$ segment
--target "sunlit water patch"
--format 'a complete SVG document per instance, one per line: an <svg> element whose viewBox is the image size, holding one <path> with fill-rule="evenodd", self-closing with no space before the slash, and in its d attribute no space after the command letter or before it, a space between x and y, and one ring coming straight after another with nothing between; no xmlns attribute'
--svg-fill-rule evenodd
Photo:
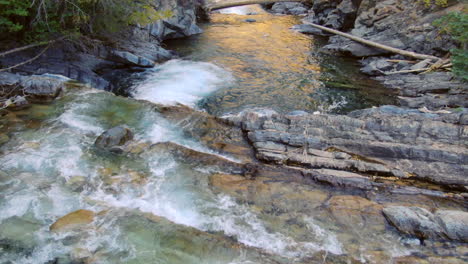
<svg viewBox="0 0 468 264"><path fill-rule="evenodd" d="M291 29L293 25L302 23L298 17L273 15L264 11L258 6L243 6L223 10L210 16L210 23L203 26L204 33L186 39L170 40L165 43L180 53L185 60L209 62L220 66L230 71L236 80L232 85L219 87L201 101L200 105L211 113L221 115L231 112L239 112L247 108L258 107L271 108L279 112L285 113L296 110L340 113L376 105L392 103L393 99L389 92L377 82L361 74L358 69L359 65L356 61L320 53L318 51L323 41L297 32Z"/></svg>

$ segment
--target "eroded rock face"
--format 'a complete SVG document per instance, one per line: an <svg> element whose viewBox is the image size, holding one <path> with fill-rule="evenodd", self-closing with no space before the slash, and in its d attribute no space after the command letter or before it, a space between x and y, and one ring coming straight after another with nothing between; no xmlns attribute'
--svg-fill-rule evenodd
<svg viewBox="0 0 468 264"><path fill-rule="evenodd" d="M439 210L434 214L423 208L416 207L394 206L384 207L383 212L388 221L402 233L413 235L421 239L433 239L440 240L449 239L464 242L468 242L468 213L463 211L443 210Z"/></svg>
<svg viewBox="0 0 468 264"><path fill-rule="evenodd" d="M49 102L56 98L62 91L65 87L65 82L69 80L61 76L53 75L43 75L41 76L37 75L33 75L26 78L22 79L20 86L21 85L29 101L36 102Z"/></svg>
<svg viewBox="0 0 468 264"><path fill-rule="evenodd" d="M271 7L271 11L275 13L286 14L295 15L299 15L306 14L308 11L307 7L302 3L292 2L277 2Z"/></svg>
<svg viewBox="0 0 468 264"><path fill-rule="evenodd" d="M342 30L346 30L350 28L353 24L356 17L360 1L346 0L336 0L332 1L315 1L311 10L309 14L306 18L306 20L316 24L323 25L335 29Z"/></svg>
<svg viewBox="0 0 468 264"><path fill-rule="evenodd" d="M106 131L99 136L94 143L96 147L108 150L112 152L122 152L122 146L124 145L129 141L133 139L133 132L129 129L123 126L117 126Z"/></svg>
<svg viewBox="0 0 468 264"><path fill-rule="evenodd" d="M342 196L333 196L328 202L328 207L331 213L338 223L358 229L366 227L372 228L374 230L384 230L385 228L384 224L385 222L381 213L382 209L382 206L370 200L358 196L344 195Z"/></svg>
<svg viewBox="0 0 468 264"><path fill-rule="evenodd" d="M436 109L444 107L451 107L455 108L460 107L468 107L468 84L460 81L454 78L453 74L446 72L434 72L420 75L403 75L401 74L377 77L376 79L383 82L384 85L390 88L398 91L400 104L402 107L417 108L426 107L430 109ZM399 70L405 70L406 68L396 69Z"/></svg>
<svg viewBox="0 0 468 264"><path fill-rule="evenodd" d="M129 52L123 51L117 51L117 50L110 53L109 58L111 60L132 66L149 67L153 67L155 64L155 62L147 58L140 56L135 55Z"/></svg>
<svg viewBox="0 0 468 264"><path fill-rule="evenodd" d="M368 0L363 0L361 5L351 33L360 37L397 48L411 50L416 50L421 53L428 54L444 54L456 45L446 36L439 35L431 24L433 20L445 14L445 12L434 12L420 3L414 1L406 0L397 1L393 0L378 1ZM340 37L333 37L331 44L327 46L327 49L334 50L360 57L388 54L387 51L367 47L362 45ZM447 11L460 9L460 5L449 8Z"/></svg>
<svg viewBox="0 0 468 264"><path fill-rule="evenodd" d="M313 115L285 116L275 115L250 120L234 117L233 122L240 122L252 143L259 159L268 163L285 164L310 169L307 173L323 176L323 169L347 171L358 175L341 175L342 179L362 181L357 176L367 177L374 176L405 178L411 177L431 181L438 184L464 189L468 184L467 173L468 155L466 148L468 142L466 133L459 133L467 130L466 125L458 124L463 113L441 114L422 113L416 110L407 110L390 106L357 111L346 116L324 115Z"/></svg>

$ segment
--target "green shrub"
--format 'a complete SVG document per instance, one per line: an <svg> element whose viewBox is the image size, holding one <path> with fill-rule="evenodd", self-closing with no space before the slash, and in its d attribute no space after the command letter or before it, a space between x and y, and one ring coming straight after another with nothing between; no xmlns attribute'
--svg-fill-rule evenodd
<svg viewBox="0 0 468 264"><path fill-rule="evenodd" d="M453 69L453 73L460 77L463 81L468 81L468 13L461 11L463 12L451 12L438 20L434 21L434 25L440 28L441 33L449 34L452 38L460 44L460 48L451 50L452 56Z"/></svg>
<svg viewBox="0 0 468 264"><path fill-rule="evenodd" d="M17 32L23 30L24 26L24 18L29 15L28 8L29 6L28 1L8 0L0 0L0 32Z"/></svg>
<svg viewBox="0 0 468 264"><path fill-rule="evenodd" d="M117 31L131 24L147 24L155 21L159 19L171 16L170 12L157 11L151 4L155 0L40 0L0 0L0 33L8 33L15 32L21 35L22 40L33 41L42 40L48 38L50 34L60 33L61 34L77 34L97 35L104 33Z"/></svg>

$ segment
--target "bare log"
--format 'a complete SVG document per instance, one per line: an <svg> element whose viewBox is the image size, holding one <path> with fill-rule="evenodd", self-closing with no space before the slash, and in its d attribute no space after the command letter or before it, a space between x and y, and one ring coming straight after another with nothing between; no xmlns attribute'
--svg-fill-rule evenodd
<svg viewBox="0 0 468 264"><path fill-rule="evenodd" d="M409 70L405 70L390 72L384 72L385 75L389 75L405 73L415 73L419 72L424 73L434 70L433 68L429 67L425 68ZM436 69L446 69L452 67L452 64L450 63L439 67Z"/></svg>
<svg viewBox="0 0 468 264"><path fill-rule="evenodd" d="M57 42L66 38L66 36L64 36L57 39L35 43L21 47L13 49L0 53L0 57L6 56L6 55L32 48L40 46L47 45Z"/></svg>
<svg viewBox="0 0 468 264"><path fill-rule="evenodd" d="M206 8L208 11L212 11L227 8L239 6L249 5L260 4L272 4L278 2L302 2L305 0L243 0L245 1L228 2L218 3L214 3L210 5L207 5Z"/></svg>
<svg viewBox="0 0 468 264"><path fill-rule="evenodd" d="M6 68L0 69L0 72L8 71L10 70L18 67L29 63L37 59L47 51L50 46L50 44L49 44L35 56L32 58L25 61L12 66Z"/></svg>
<svg viewBox="0 0 468 264"><path fill-rule="evenodd" d="M335 34L355 41L372 47L384 50L401 55L418 59L423 59L440 60L440 58L431 55L421 54L396 48L381 44L371 41L346 33L315 24L310 22L305 21L302 23L310 25L321 30Z"/></svg>

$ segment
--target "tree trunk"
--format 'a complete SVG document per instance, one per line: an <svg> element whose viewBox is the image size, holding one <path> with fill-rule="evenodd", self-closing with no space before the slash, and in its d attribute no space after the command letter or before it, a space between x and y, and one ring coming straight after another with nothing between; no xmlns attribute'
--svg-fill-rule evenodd
<svg viewBox="0 0 468 264"><path fill-rule="evenodd" d="M309 22L304 22L302 23L307 24L324 31L332 33L355 41L375 48L382 49L387 51L405 56L419 59L423 59L440 60L440 58L431 55L421 54L413 52L395 48L385 45L381 44L371 41L349 34L322 26Z"/></svg>

